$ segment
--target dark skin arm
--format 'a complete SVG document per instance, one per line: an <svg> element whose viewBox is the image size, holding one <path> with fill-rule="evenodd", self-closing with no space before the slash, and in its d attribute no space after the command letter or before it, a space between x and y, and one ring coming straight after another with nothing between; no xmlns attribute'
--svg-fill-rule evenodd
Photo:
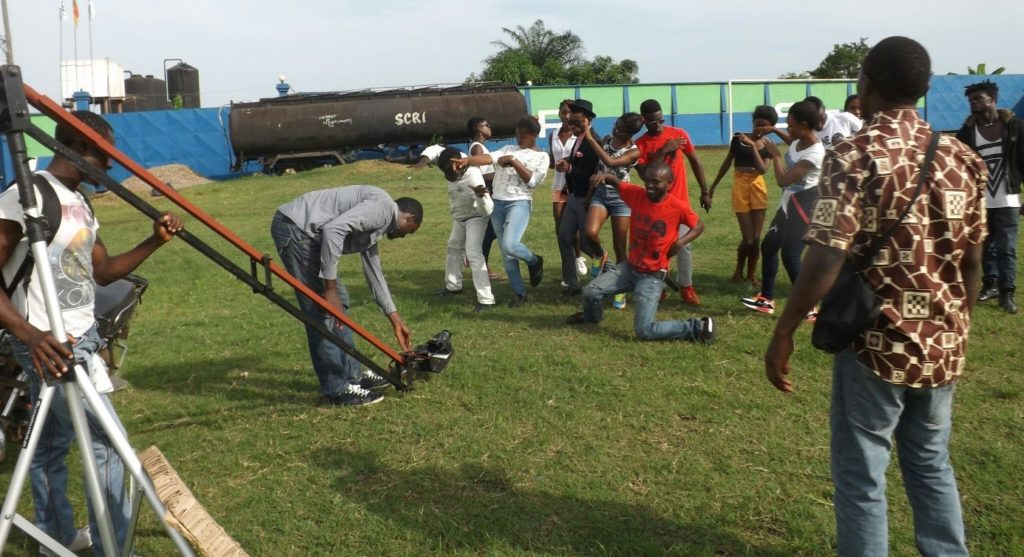
<svg viewBox="0 0 1024 557"><path fill-rule="evenodd" d="M811 244L806 250L801 269L782 314L777 323L771 340L764 358L767 378L774 387L785 393L793 393L793 385L787 377L790 371L789 361L794 348L793 335L806 316L826 294L836 279L842 267L846 254L843 250L818 244Z"/></svg>
<svg viewBox="0 0 1024 557"><path fill-rule="evenodd" d="M712 200L707 186L705 174L703 167L695 152L690 153L685 153L701 190L700 205L706 212L710 211Z"/></svg>
<svg viewBox="0 0 1024 557"><path fill-rule="evenodd" d="M386 315L392 325L395 336L403 352L408 352L412 350L411 339L411 331L402 319L398 311L394 311ZM325 300L331 305L343 313L345 311L341 300L337 290L337 280L329 280L323 279L324 289L322 293ZM340 329L341 323L334 319L334 326Z"/></svg>
<svg viewBox="0 0 1024 557"><path fill-rule="evenodd" d="M698 223L674 243L670 247L667 253L668 258L674 257L681 249L701 235L705 231L705 226L703 220L698 220Z"/></svg>
<svg viewBox="0 0 1024 557"><path fill-rule="evenodd" d="M127 252L111 257L101 239L97 237L92 251L93 269L93 276L97 284L106 285L122 278L137 268L141 263L158 249L173 238L183 227L181 218L167 212L154 222L152 235Z"/></svg>
<svg viewBox="0 0 1024 557"><path fill-rule="evenodd" d="M777 147L774 143L766 142L765 146L770 153L777 183L781 187L785 187L796 183L803 179L814 167L809 161L803 160L798 162L788 169L786 169Z"/></svg>
<svg viewBox="0 0 1024 557"><path fill-rule="evenodd" d="M727 154L721 165L718 173L709 190L709 195L712 199L719 183L726 173L732 164L733 160L733 155L731 151L727 153Z"/></svg>

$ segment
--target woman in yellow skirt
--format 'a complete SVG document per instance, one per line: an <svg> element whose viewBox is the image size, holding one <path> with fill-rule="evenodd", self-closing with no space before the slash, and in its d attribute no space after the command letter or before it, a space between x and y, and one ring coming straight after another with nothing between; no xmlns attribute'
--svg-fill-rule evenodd
<svg viewBox="0 0 1024 557"><path fill-rule="evenodd" d="M745 279L755 286L759 285L756 275L759 252L760 236L764 221L767 204L767 189L763 176L768 169L771 157L764 144L771 140L756 131L749 133L737 133L733 136L728 153L722 164L709 192L713 198L718 185L730 166L734 166L732 193L732 207L737 219L741 233L741 240L737 248L737 261L732 280L736 282L744 281L744 267L746 271ZM778 114L773 107L762 105L753 111L753 130L772 128L778 122Z"/></svg>

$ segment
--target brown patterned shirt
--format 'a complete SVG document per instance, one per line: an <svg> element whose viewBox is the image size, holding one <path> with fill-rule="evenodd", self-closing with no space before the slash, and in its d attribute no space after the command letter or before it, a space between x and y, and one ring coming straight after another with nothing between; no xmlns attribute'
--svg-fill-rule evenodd
<svg viewBox="0 0 1024 557"><path fill-rule="evenodd" d="M853 343L861 361L890 383L912 387L934 387L953 382L964 370L966 340L970 324L965 302L966 289L959 267L968 245L982 242L985 234L984 186L988 175L984 162L968 147L951 137L941 136L928 181L905 220L877 254L865 277L881 300L882 315ZM913 108L879 112L859 133L834 145L825 156L818 198L805 240L858 254L896 222L913 196L930 137L930 128Z"/></svg>

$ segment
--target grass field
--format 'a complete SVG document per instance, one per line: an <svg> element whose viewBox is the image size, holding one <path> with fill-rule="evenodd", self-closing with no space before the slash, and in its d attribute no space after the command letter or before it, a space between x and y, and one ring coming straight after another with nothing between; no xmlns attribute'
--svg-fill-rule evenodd
<svg viewBox="0 0 1024 557"><path fill-rule="evenodd" d="M381 242L384 267L399 309L419 342L442 329L451 329L457 353L448 370L405 395L390 394L382 404L363 409L320 407L301 325L179 241L171 243L139 270L151 283L130 338L131 349L123 375L132 385L113 398L135 448L158 445L207 509L254 556L340 555L826 555L833 552L834 532L828 462L830 358L809 346L809 327L800 329L794 363L795 394L785 397L764 379L762 357L774 320L739 306L750 287L729 282L738 236L726 179L695 249L695 282L704 304L698 310L718 320L718 342L708 347L679 342L640 343L633 339L631 310L609 312L601 325L570 328L562 320L578 307L558 301L557 253L546 184L540 187L525 242L549 261L547 276L526 307L472 314L473 298L437 299L449 226L445 188L438 170L411 171L403 166L366 162L283 177L257 176L185 190L184 195L261 249L273 253L268 224L276 207L308 190L366 182L421 199L427 210L424 227L408 239ZM1017 357L1024 316L1007 316L991 305L978 308L973 324L967 371L957 391L952 451L962 496L970 546L975 555L1024 555L1024 473L1024 375ZM151 229L145 219L118 200L96 200L102 235L111 252L126 249ZM344 257L340 271L353 296L352 317L386 341L393 342L389 325L369 296L356 257ZM910 511L895 464L889 474L892 555L915 555ZM146 557L172 555L174 550L147 507L136 547ZM661 318L693 316L693 311L673 295L659 308ZM35 555L35 544L17 532L4 555ZM724 151L701 150L707 174L714 177ZM0 485L7 485L16 451L0 467ZM191 220L190 229L216 246L226 246ZM499 304L510 297L506 280L494 283ZM21 511L31 517L30 494L24 492ZM781 277L779 299L788 296L789 281Z"/></svg>

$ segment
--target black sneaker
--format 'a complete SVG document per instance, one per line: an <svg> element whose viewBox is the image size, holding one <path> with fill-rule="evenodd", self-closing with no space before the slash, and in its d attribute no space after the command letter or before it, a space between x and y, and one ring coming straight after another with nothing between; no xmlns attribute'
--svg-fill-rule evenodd
<svg viewBox="0 0 1024 557"><path fill-rule="evenodd" d="M369 390L377 390L385 388L392 384L385 378L379 374L371 370L368 369L363 371L359 384L361 388Z"/></svg>
<svg viewBox="0 0 1024 557"><path fill-rule="evenodd" d="M582 312L578 312L568 317L565 322L570 325L576 325L583 324L587 323Z"/></svg>
<svg viewBox="0 0 1024 557"><path fill-rule="evenodd" d="M508 302L507 306L510 308L515 308L523 306L527 303L527 297L524 295L516 295Z"/></svg>
<svg viewBox="0 0 1024 557"><path fill-rule="evenodd" d="M978 298L978 302L982 302L999 297L999 292L997 287L991 286L993 287L983 288L981 291Z"/></svg>
<svg viewBox="0 0 1024 557"><path fill-rule="evenodd" d="M448 297L457 295L462 293L462 289L456 290L450 290L446 288L443 288L435 292L435 295L439 297Z"/></svg>
<svg viewBox="0 0 1024 557"><path fill-rule="evenodd" d="M702 326L700 331L697 335L695 340L700 343L705 344L709 344L713 342L715 335L713 321L711 317L702 317L700 320Z"/></svg>
<svg viewBox="0 0 1024 557"><path fill-rule="evenodd" d="M1014 302L1013 298L1013 294L1007 293L1001 293L999 296L999 307L1004 311L1009 314L1014 314L1018 313L1018 308Z"/></svg>
<svg viewBox="0 0 1024 557"><path fill-rule="evenodd" d="M543 257L538 255L537 256L537 263L528 266L530 284L533 288L537 286L542 282L543 276Z"/></svg>
<svg viewBox="0 0 1024 557"><path fill-rule="evenodd" d="M571 287L563 289L559 295L559 298L563 301L569 300L574 297L580 295L582 290L580 287Z"/></svg>
<svg viewBox="0 0 1024 557"><path fill-rule="evenodd" d="M355 384L349 384L341 394L326 399L326 404L337 406L366 406L374 404L384 399L383 395L371 391Z"/></svg>
<svg viewBox="0 0 1024 557"><path fill-rule="evenodd" d="M488 304L476 303L473 309L473 313L481 313L490 310L494 308L495 304Z"/></svg>

